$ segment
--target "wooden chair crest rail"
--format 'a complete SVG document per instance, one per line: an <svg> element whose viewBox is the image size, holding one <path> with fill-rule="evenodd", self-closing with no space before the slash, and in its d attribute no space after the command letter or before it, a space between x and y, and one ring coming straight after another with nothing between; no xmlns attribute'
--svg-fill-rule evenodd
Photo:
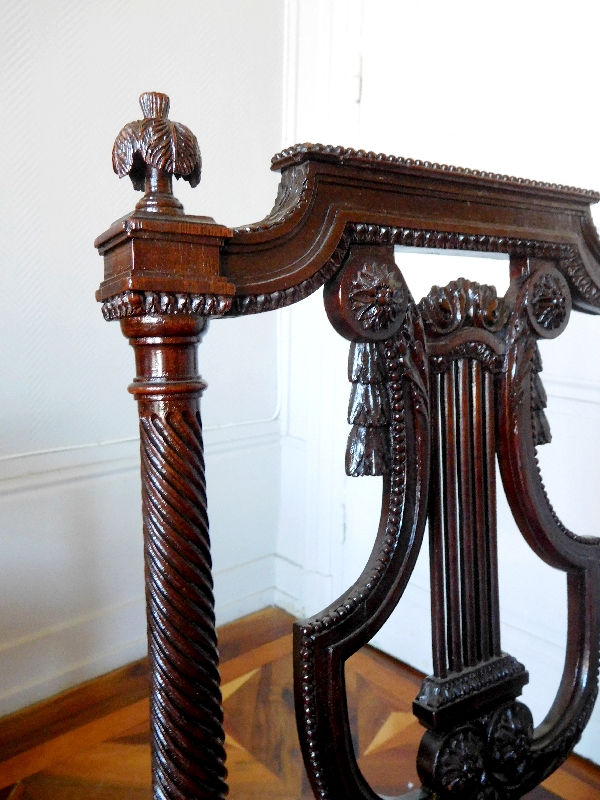
<svg viewBox="0 0 600 800"><path fill-rule="evenodd" d="M417 764L423 785L411 798L505 799L522 797L559 766L577 744L597 696L600 539L574 535L557 519L536 466L536 447L550 440L537 339L557 337L567 325L571 309L600 313L600 242L589 213L598 193L488 173L321 145L299 144L275 156L271 167L282 172L275 207L263 222L231 230L205 217L187 216L172 193L172 175L198 184L201 157L196 139L186 127L168 120L169 98L154 92L140 97L145 119L125 125L114 144L113 165L145 193L133 212L113 225L95 241L106 270L97 296L107 320L118 320L135 351L137 375L130 388L139 405L148 622L152 683L151 707L154 797L174 800L223 797L227 793L199 401L204 385L196 370L196 348L210 317L260 313L295 303L324 286L325 309L334 328L350 342L351 426L345 467L349 475L384 475L381 517L373 552L359 580L323 613L294 625L296 710L301 746L315 796L327 800L377 798L355 763L345 699L344 662L376 633L401 598L421 545L426 517L430 522L434 674L424 680L413 710L425 727ZM524 666L500 648L495 491L495 456L512 510L522 534L543 561L568 573L568 643L562 682L547 718L534 730L530 710L516 699L529 678ZM392 254L395 244L509 254L511 284L506 296L498 297L494 288L459 278L415 303Z"/></svg>

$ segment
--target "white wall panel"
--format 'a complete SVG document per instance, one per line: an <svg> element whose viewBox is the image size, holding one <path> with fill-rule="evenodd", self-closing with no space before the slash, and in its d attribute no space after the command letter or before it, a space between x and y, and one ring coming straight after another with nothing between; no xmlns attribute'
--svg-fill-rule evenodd
<svg viewBox="0 0 600 800"><path fill-rule="evenodd" d="M119 181L111 169L111 145L122 125L140 116L137 98L142 91L159 90L171 95L171 117L189 126L198 137L203 157L202 184L194 191L182 180L174 188L189 213L210 215L223 224L244 224L263 217L274 202L278 177L269 172L270 156L281 148L283 60L283 4L276 0L105 0L87 4L74 0L5 0L0 29L0 97L4 123L0 128L1 187L0 260L4 300L0 323L2 379L0 391L0 713L10 711L141 656L145 648L140 500L136 407L126 388L134 373L133 353L116 324L105 324L93 294L103 275L92 241L116 219L131 210L139 198L128 179ZM200 370L209 385L203 401L218 616L222 622L272 602L279 489L277 314L212 323L199 349Z"/></svg>
<svg viewBox="0 0 600 800"><path fill-rule="evenodd" d="M139 460L135 442L107 449L119 450L120 459L93 463L94 453L88 453L88 463L59 469L43 464L43 457L37 457L37 472L0 481L0 590L3 604L0 619L0 713L6 713L142 656L146 650L143 590L143 573L139 502Z"/></svg>

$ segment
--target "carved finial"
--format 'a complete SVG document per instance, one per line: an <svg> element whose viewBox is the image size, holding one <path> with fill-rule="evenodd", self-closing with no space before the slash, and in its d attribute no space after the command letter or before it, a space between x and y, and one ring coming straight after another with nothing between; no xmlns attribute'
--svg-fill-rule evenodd
<svg viewBox="0 0 600 800"><path fill-rule="evenodd" d="M168 96L164 94L156 92L147 92L140 95L139 102L145 119L162 118L168 118L170 107L170 100Z"/></svg>
<svg viewBox="0 0 600 800"><path fill-rule="evenodd" d="M189 129L181 124L168 119L170 101L167 95L156 92L146 92L140 96L140 105L144 114L144 119L129 123L119 133L115 141L112 154L114 171L121 177L129 175L135 189L145 191L145 195L135 208L139 210L170 214L183 214L183 205L172 195L172 176L184 178L193 188L200 182L201 166L201 157L197 139Z"/></svg>

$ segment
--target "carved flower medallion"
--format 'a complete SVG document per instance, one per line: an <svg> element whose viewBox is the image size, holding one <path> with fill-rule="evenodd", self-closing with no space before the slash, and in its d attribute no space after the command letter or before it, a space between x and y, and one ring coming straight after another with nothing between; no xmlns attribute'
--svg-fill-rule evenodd
<svg viewBox="0 0 600 800"><path fill-rule="evenodd" d="M478 730L472 726L465 726L449 736L445 741L440 752L436 767L436 783L452 796L463 799L476 797L485 782L484 742Z"/></svg>
<svg viewBox="0 0 600 800"><path fill-rule="evenodd" d="M393 326L399 316L405 313L407 301L402 285L397 274L382 264L372 263L364 266L357 274L351 285L348 296L356 320L364 329L379 332Z"/></svg>
<svg viewBox="0 0 600 800"><path fill-rule="evenodd" d="M325 307L330 320L337 332L351 341L369 342L382 341L398 333L406 321L407 310L411 299L409 290L395 262L392 246L355 244L351 247L343 266L326 285L324 292Z"/></svg>
<svg viewBox="0 0 600 800"><path fill-rule="evenodd" d="M571 308L571 300L568 285L562 274L555 268L547 265L535 273L529 280L527 290L527 309L530 321L535 331L544 338L553 338L561 333L568 321Z"/></svg>
<svg viewBox="0 0 600 800"><path fill-rule="evenodd" d="M539 324L547 330L553 330L561 326L567 313L567 303L560 284L555 275L545 274L534 286L531 300L532 310Z"/></svg>
<svg viewBox="0 0 600 800"><path fill-rule="evenodd" d="M530 711L523 703L516 702L505 705L495 712L491 721L488 736L488 750L493 772L500 778L512 783L522 775L527 767L533 735L533 719Z"/></svg>

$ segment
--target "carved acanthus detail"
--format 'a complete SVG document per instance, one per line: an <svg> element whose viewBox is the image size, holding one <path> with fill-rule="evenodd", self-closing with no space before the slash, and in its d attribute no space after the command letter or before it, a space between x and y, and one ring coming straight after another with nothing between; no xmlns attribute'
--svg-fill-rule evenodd
<svg viewBox="0 0 600 800"><path fill-rule="evenodd" d="M131 317L155 314L165 314L169 315L184 314L199 316L219 316L227 312L231 306L233 297L214 295L201 295L182 293L148 292L129 291L110 298L102 304L102 312L105 320L109 321Z"/></svg>
<svg viewBox="0 0 600 800"><path fill-rule="evenodd" d="M385 357L378 343L353 343L350 348L348 371L352 387L348 412L348 422L353 426L349 435L346 453L346 472L349 476L382 475L389 469L389 404L385 382Z"/></svg>
<svg viewBox="0 0 600 800"><path fill-rule="evenodd" d="M349 476L382 475L389 470L391 458L389 428L391 417L390 409L402 401L401 392L393 385L400 379L407 380L417 411L428 416L429 401L427 389L428 381L428 361L425 354L423 328L418 311L412 302L406 311L406 287L401 285L395 274L382 268L379 272L391 286L390 293L396 291L401 298L403 326L403 336L398 337L395 355L386 342L352 342L349 355L348 376L352 384L347 421L353 426L349 435L346 453L346 471ZM371 272L368 279L368 297L377 296L378 289ZM396 317L386 324L394 324Z"/></svg>
<svg viewBox="0 0 600 800"><path fill-rule="evenodd" d="M264 220L234 229L234 233L259 231L268 229L274 225L282 223L291 216L300 212L306 204L308 185L308 170L306 164L294 166L283 172L273 208Z"/></svg>
<svg viewBox="0 0 600 800"><path fill-rule="evenodd" d="M201 155L196 137L186 126L168 119L170 103L168 96L157 92L148 92L140 95L140 105L144 114L144 119L128 123L119 133L113 146L113 167L119 178L129 174L135 189L143 191L147 166L187 180L193 188L200 182L201 168Z"/></svg>
<svg viewBox="0 0 600 800"><path fill-rule="evenodd" d="M539 374L542 370L542 360L538 345L536 343L531 362L531 399L532 419L534 442L535 446L540 446L551 442L552 437L549 423L545 413L545 409L547 405L547 395L543 385Z"/></svg>
<svg viewBox="0 0 600 800"><path fill-rule="evenodd" d="M502 299L498 298L494 287L460 278L444 287L434 286L426 297L420 302L419 307L427 329L438 335L451 333L464 326L478 327L493 332L498 331L506 321L508 310Z"/></svg>
<svg viewBox="0 0 600 800"><path fill-rule="evenodd" d="M571 308L571 300L566 280L554 266L544 266L529 278L518 296L507 335L508 354L507 369L513 369L515 377L511 386L511 394L516 408L522 404L528 381L531 395L531 420L534 442L536 446L548 443L552 440L549 423L545 414L547 398L540 376L542 369L542 359L536 339L541 338L553 338L560 334L567 325Z"/></svg>

